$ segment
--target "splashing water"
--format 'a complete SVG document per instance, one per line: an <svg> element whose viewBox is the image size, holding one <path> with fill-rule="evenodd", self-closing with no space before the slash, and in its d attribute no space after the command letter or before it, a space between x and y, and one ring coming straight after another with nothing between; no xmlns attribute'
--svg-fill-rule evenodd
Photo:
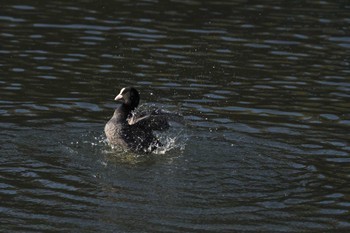
<svg viewBox="0 0 350 233"><path fill-rule="evenodd" d="M127 162L134 161L131 163L137 163L152 155L163 155L170 152L177 154L182 154L184 152L188 138L186 127L186 122L184 118L181 114L162 110L156 113L166 115L169 120L170 128L164 132L157 131L153 132L159 141L161 146L154 150L149 149L145 154L135 153L121 148L117 146L110 146L104 133L99 133L93 130L80 135L78 140L71 141L67 143L62 143L67 147L66 149L72 154L87 154L93 151L96 156L101 156L105 157L104 160L108 160L107 157L114 158L123 162ZM149 114L154 111L158 111L155 106L141 105L133 114L138 116L141 114ZM153 153L148 154L151 150ZM96 129L101 127L99 125Z"/></svg>
<svg viewBox="0 0 350 233"><path fill-rule="evenodd" d="M186 143L188 138L185 132L185 128L186 122L184 118L180 113L176 112L172 112L158 109L155 105L141 104L132 114L133 117L138 117L153 113L166 116L171 126L167 131L162 132L156 131L155 134L157 138L161 144L158 148L152 151L153 154L164 154L169 151L176 149L181 150L179 151L184 151ZM153 150L150 147L148 150L149 151Z"/></svg>
<svg viewBox="0 0 350 233"><path fill-rule="evenodd" d="M151 153L158 154L164 154L169 151L174 150L176 149L180 151L184 151L188 138L186 134L183 129L180 129L174 127L170 128L172 129L165 132L159 133L156 134L158 138L158 140L163 144Z"/></svg>

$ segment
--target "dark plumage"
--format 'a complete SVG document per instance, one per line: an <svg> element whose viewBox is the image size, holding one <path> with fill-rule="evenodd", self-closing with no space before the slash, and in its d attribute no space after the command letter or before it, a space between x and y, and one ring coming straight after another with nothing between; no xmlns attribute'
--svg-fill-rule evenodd
<svg viewBox="0 0 350 233"><path fill-rule="evenodd" d="M124 149L128 149L139 152L150 152L162 145L153 134L153 130L165 130L169 128L169 124L166 117L160 110L156 110L148 114L144 114L143 116L136 118L132 113L138 106L140 98L138 91L132 87L128 87L121 89L120 93L115 98L115 100L123 102L114 112L113 116L107 123L104 130L110 145L122 147Z"/></svg>

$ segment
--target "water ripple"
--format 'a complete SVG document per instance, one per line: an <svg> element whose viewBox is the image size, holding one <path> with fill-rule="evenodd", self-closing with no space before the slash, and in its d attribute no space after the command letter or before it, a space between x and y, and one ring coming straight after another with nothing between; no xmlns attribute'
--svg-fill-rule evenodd
<svg viewBox="0 0 350 233"><path fill-rule="evenodd" d="M349 213L348 194L350 152L348 129L350 125L349 104L349 39L347 35L349 19L346 4L325 1L277 4L270 1L249 4L245 1L194 1L148 2L125 1L104 3L76 1L69 4L59 1L26 4L3 3L0 19L2 26L0 37L4 42L1 49L0 108L1 121L0 150L0 193L1 227L6 231L196 232L267 231L339 231L350 228L347 218ZM179 111L185 116L188 138L185 145L165 153L143 157L112 151L105 142L103 127L117 105L113 100L120 88L133 85L141 91L142 103L154 104L168 110Z"/></svg>

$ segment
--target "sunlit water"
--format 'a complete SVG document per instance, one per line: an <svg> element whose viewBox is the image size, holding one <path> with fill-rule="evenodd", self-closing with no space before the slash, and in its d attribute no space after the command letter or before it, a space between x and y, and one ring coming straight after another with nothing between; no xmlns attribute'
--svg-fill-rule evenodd
<svg viewBox="0 0 350 233"><path fill-rule="evenodd" d="M0 215L0 230L6 232L296 232L347 232L350 228L349 216L350 204L350 137L350 59L350 4L346 1L317 1L305 2L243 1L70 1L30 1L21 3L14 1L2 1L0 9ZM141 155L110 148L102 130L118 104L112 101L121 87L134 85L141 93L141 102L184 115L184 122L175 122L169 132L158 134L165 146L152 154Z"/></svg>

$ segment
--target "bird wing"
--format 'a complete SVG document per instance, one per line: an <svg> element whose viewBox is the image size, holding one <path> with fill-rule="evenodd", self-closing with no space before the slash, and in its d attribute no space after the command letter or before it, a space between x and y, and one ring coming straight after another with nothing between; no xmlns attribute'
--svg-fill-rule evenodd
<svg viewBox="0 0 350 233"><path fill-rule="evenodd" d="M150 114L145 116L139 117L131 117L128 121L129 125L133 125L131 126L142 128L146 130L156 130L161 131L165 130L169 128L169 124L168 121L167 116L163 115L158 115Z"/></svg>

